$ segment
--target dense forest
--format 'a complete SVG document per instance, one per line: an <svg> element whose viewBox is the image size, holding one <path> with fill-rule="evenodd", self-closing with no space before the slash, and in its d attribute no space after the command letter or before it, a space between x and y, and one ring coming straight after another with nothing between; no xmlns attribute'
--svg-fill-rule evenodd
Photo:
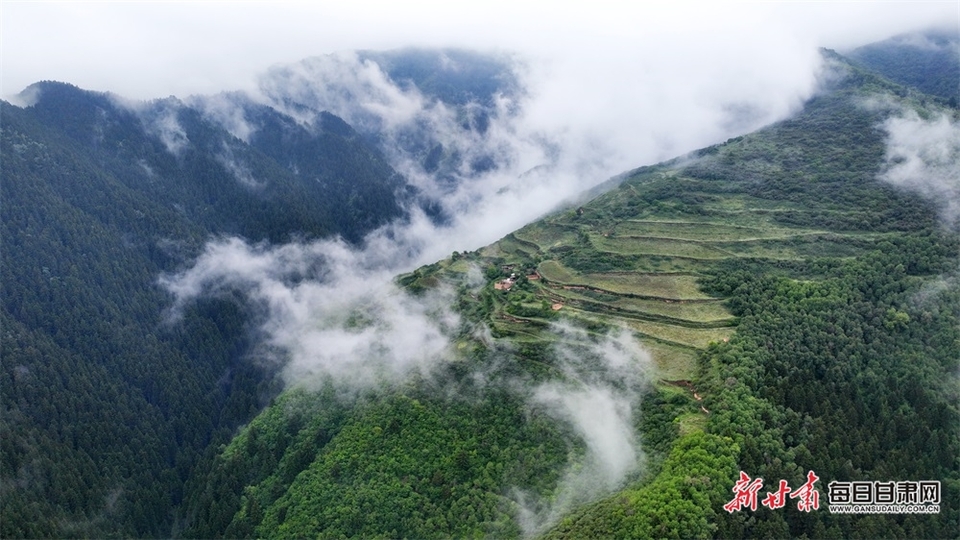
<svg viewBox="0 0 960 540"><path fill-rule="evenodd" d="M942 98L955 108L960 100L960 63L957 58L960 41L955 33L944 31L936 32L930 31L921 33L917 32L898 36L879 42L860 47L847 54L850 58L898 83L916 88L929 95Z"/></svg>
<svg viewBox="0 0 960 540"><path fill-rule="evenodd" d="M88 92L62 83L41 83L29 89L37 101L27 109L0 102L2 169L2 353L2 455L3 515L0 530L2 537L79 536L167 536L183 496L183 486L201 456L215 443L224 442L275 393L268 368L243 359L249 350L248 315L240 299L224 297L192 307L178 325L164 322L170 299L157 283L158 276L189 263L212 234L239 234L255 241L339 235L356 240L375 227L401 215L402 181L378 153L340 119L325 114L311 132L274 112L260 111L263 127L248 145L190 108L168 100L130 106L112 96Z"/></svg>
<svg viewBox="0 0 960 540"><path fill-rule="evenodd" d="M539 535L570 538L849 537L952 537L960 519L960 439L956 376L960 359L960 296L955 285L960 239L942 225L931 202L877 180L885 166L884 118L911 110L928 119L957 112L931 105L924 95L854 66L830 52L823 53L837 71L836 81L791 119L672 162L631 172L617 188L582 206L552 215L476 252L460 253L397 279L414 296L444 287L456 287L461 325L450 360L429 375L352 394L328 379L317 392L299 388L285 393L224 448L205 477L197 477L186 505L187 536L460 537ZM605 496L571 470L602 476L583 425L558 416L539 396L556 383L572 401L589 408L588 392L601 389L621 398L643 456ZM941 511L930 515L834 515L826 509L828 482L938 480L942 485ZM800 511L793 500L780 509L724 511L740 471L766 480L765 490L774 490L778 480L800 487L812 470L820 481L818 511ZM638 355L624 368L611 368L609 359L618 329L625 329L647 349L655 365L653 380L633 381L645 369ZM897 105L865 107L871 97Z"/></svg>
<svg viewBox="0 0 960 540"><path fill-rule="evenodd" d="M210 101L133 103L49 81L30 88L30 107L0 103L2 281L0 401L0 537L644 538L653 537L950 538L960 533L960 287L960 237L938 213L940 202L882 180L901 161L889 151L889 120L960 123L955 101L916 82L897 58L909 44L859 49L855 62L824 50L825 86L790 119L677 159L627 172L593 200L549 215L479 250L461 253L395 278L398 294L448 322L444 358L421 370L363 385L326 375L283 388L277 363L258 362L261 314L240 291L227 288L185 304L179 319L170 316L171 297L157 278L189 267L211 239L239 236L260 246L338 235L353 243L425 199L389 166L376 132L323 111L308 124L237 95L218 96L241 108L249 133L211 116ZM499 61L459 50L446 53L470 69L435 78L436 53L360 53L397 79L462 108L463 129L482 134L495 92L519 90ZM940 481L940 513L841 515L826 509L830 481ZM781 508L726 510L740 473L764 480L761 497L781 480L796 488L812 473L818 477L819 509L803 512L792 499ZM426 170L453 180L452 170L483 171L426 134L403 139ZM345 333L376 327L378 313L356 305L343 316ZM944 73L935 61L926 72Z"/></svg>

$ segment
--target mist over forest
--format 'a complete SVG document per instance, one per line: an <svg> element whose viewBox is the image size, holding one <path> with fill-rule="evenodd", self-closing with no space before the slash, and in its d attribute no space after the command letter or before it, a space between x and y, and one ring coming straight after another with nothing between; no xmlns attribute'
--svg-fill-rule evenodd
<svg viewBox="0 0 960 540"><path fill-rule="evenodd" d="M0 102L2 199L2 415L0 419L0 535L13 538L101 536L221 538L260 537L953 537L960 521L960 228L960 34L951 30L911 32L837 51L773 39L774 26L758 31L771 47L718 39L714 49L677 40L668 54L561 59L521 50L438 47L360 48L276 63L238 87L153 100L42 79ZM830 482L939 481L938 512L848 514L834 508ZM796 487L817 473L820 506L727 510L741 472L764 481L760 499L782 479Z"/></svg>

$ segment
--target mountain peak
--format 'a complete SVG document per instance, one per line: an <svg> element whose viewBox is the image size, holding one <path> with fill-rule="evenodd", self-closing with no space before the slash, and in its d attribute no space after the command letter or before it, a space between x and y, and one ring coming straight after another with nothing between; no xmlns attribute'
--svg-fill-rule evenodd
<svg viewBox="0 0 960 540"><path fill-rule="evenodd" d="M857 63L879 73L893 81L915 88L928 94L950 100L954 107L960 99L960 30L932 29L931 30L901 34L882 41L859 47L849 52L848 56Z"/></svg>

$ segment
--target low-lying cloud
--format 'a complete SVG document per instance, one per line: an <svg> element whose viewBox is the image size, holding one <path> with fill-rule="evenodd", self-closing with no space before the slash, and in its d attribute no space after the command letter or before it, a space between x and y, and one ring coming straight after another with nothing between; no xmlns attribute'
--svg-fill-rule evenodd
<svg viewBox="0 0 960 540"><path fill-rule="evenodd" d="M493 241L555 207L558 203L611 176L612 169L596 166L595 149L562 148L555 135L531 125L522 112L531 105L525 95L496 95L492 107L473 103L454 105L423 94L416 86L391 80L378 64L351 52L313 58L287 66L275 68L261 78L260 91L254 98L310 126L324 110L341 117L363 134L378 141L378 146L393 167L440 210L445 219L443 226L429 232L431 239L420 244L432 247L420 261L425 264L456 250L471 250ZM483 131L465 125L465 117L481 107L489 120ZM425 166L425 154L439 151L439 171ZM522 70L521 63L514 63L509 69Z"/></svg>
<svg viewBox="0 0 960 540"><path fill-rule="evenodd" d="M349 387L361 387L398 380L418 370L430 367L444 356L449 345L449 337L459 324L458 316L450 310L451 296L441 289L417 298L395 287L376 260L364 259L363 254L340 241L322 241L304 244L292 243L281 246L251 245L237 238L210 242L193 267L179 274L164 276L160 282L175 296L171 314L176 317L186 304L199 297L235 291L243 293L258 313L256 317L263 340L258 354L279 356L275 360L284 366L283 375L287 384L312 383L329 376Z"/></svg>
<svg viewBox="0 0 960 540"><path fill-rule="evenodd" d="M887 146L885 156L886 165L880 176L882 180L916 193L934 202L938 207L945 224L952 228L960 228L960 124L955 117L941 111L924 118L913 110L900 110L885 121L882 126L887 133Z"/></svg>
<svg viewBox="0 0 960 540"><path fill-rule="evenodd" d="M233 133L249 138L258 128L242 111L251 102L288 114L310 130L323 110L333 112L378 144L392 166L442 210L445 220L430 219L418 206L408 208L408 216L369 234L359 247L334 239L278 246L252 245L239 238L212 241L190 269L160 280L174 296L174 314L196 298L240 290L260 311L261 355L278 356L289 384L330 376L346 384L369 385L423 372L451 357L450 344L460 320L450 311L451 293L441 290L414 298L392 283L393 276L448 256L453 251L474 250L509 233L629 167L642 165L730 137L786 115L815 89L818 58L813 50L796 56L793 76L759 81L760 93L743 87L742 74L707 71L713 85L695 84L676 93L658 83L679 69L665 61L627 66L618 87L598 100L595 93L576 94L586 80L599 88L610 83L594 72L577 73L578 63L516 62L508 64L522 87L495 95L488 103L449 104L428 96L415 86L394 81L375 63L352 54L328 56L273 70L261 80L260 90L243 95L220 95L203 105L204 97L190 102ZM559 380L529 388L529 405L568 426L581 440L585 453L567 470L549 503L518 494L524 529L530 534L550 525L565 511L619 487L644 461L633 427L640 395L646 383L649 357L626 332L598 340L570 327L558 327L555 353L563 375ZM436 169L425 166L423 151L440 146L445 163ZM482 130L462 120L482 107L488 123Z"/></svg>
<svg viewBox="0 0 960 540"><path fill-rule="evenodd" d="M266 185L256 179L248 166L235 156L233 149L227 142L222 142L220 151L216 156L217 161L221 163L225 168L238 182L246 187L254 189L261 188Z"/></svg>
<svg viewBox="0 0 960 540"><path fill-rule="evenodd" d="M361 60L355 52L341 52L327 55L312 57L296 63L272 68L268 73L260 77L259 90L276 108L304 122L312 122L320 111L330 111L339 116L360 131L369 132L389 131L411 122L425 107L425 100L416 88L402 89L390 81L379 65L370 60Z"/></svg>
<svg viewBox="0 0 960 540"><path fill-rule="evenodd" d="M258 127L242 113L243 100L269 106L312 128L321 111L334 112L378 144L392 166L442 210L443 220L430 219L418 206L408 207L408 216L369 234L359 247L334 239L278 245L252 245L239 238L212 241L190 269L160 280L174 296L173 314L198 297L239 290L259 309L260 355L277 356L289 384L331 377L343 384L362 386L400 380L414 373L423 373L454 356L449 345L461 322L451 310L453 295L442 288L415 298L392 284L393 276L458 252L477 249L511 232L627 168L647 164L734 136L785 116L814 91L819 58L813 49L792 56L793 73L751 79L757 87L744 87L744 73L724 73L711 69L696 77L713 77L710 86L698 78L685 88L663 87L658 81L677 76L677 69L699 70L699 64L682 67L648 59L624 66L614 90L579 94L587 81L598 89L612 83L601 78L602 71L577 72L582 63L513 63L521 91L497 94L491 103L448 104L430 97L416 87L393 82L377 64L353 54L334 55L279 68L264 77L259 90L238 98L223 95L201 110L232 132L250 137ZM626 331L598 339L572 327L557 326L554 352L561 376L555 381L525 387L529 406L570 428L583 452L566 471L548 501L517 491L511 495L521 510L521 524L527 534L539 533L570 509L617 489L639 471L644 459L634 425L651 364L649 356ZM481 107L490 121L483 130L464 125L463 118ZM435 170L424 165L424 151L440 146L445 163ZM481 276L474 270L469 277L476 286Z"/></svg>
<svg viewBox="0 0 960 540"><path fill-rule="evenodd" d="M584 191L629 168L660 161L753 130L790 114L816 90L821 62L815 48L788 50L789 60L751 50L736 51L751 68L732 71L715 65L709 58L679 66L667 60L642 56L614 79L604 76L604 63L584 69L583 62L497 54L520 87L496 94L490 103L451 104L426 94L411 83L393 81L375 61L350 52L326 55L271 69L260 78L257 91L190 99L191 103L239 138L248 139L258 128L244 116L244 108L253 103L268 106L311 128L324 110L339 116L377 144L390 163L443 217L443 225L416 231L421 236L415 243L425 249L416 260L424 265L455 251L471 250L486 245L580 195ZM426 154L439 151L439 170L429 168ZM483 130L464 119L483 113Z"/></svg>
<svg viewBox="0 0 960 540"><path fill-rule="evenodd" d="M594 500L623 486L630 477L642 469L645 459L634 427L642 394L652 378L654 365L648 352L625 330L615 331L601 338L592 338L583 330L564 323L553 327L558 340L553 353L563 375L560 380L540 384L533 389L529 402L532 408L543 410L551 417L570 426L585 446L585 454L576 462L569 465L556 489L548 501L539 500L527 493L516 491L513 496L519 506L521 527L528 536L542 532L573 508Z"/></svg>
<svg viewBox="0 0 960 540"><path fill-rule="evenodd" d="M391 280L390 257L382 258L335 239L279 246L252 245L235 238L210 242L192 268L160 279L175 298L169 315L175 319L186 305L200 297L240 291L255 309L262 341L256 353L262 360L281 363L286 384L315 387L331 380L341 389L349 392L398 383L416 374L430 379L434 369L457 356L451 345L463 327L459 316L450 309L455 299L454 290L441 286L416 297L396 287ZM541 533L572 509L613 492L641 473L645 460L636 429L641 398L653 376L654 365L648 352L625 330L614 330L604 336L591 336L584 330L561 322L550 329L556 342L550 353L559 377L548 382L534 383L525 378L488 380L485 384L503 385L522 394L530 410L553 419L576 438L569 443L584 450L576 452L547 499L515 488L505 494L517 504L519 524L527 536ZM468 285L478 286L483 279L477 270L466 274ZM485 326L475 326L474 337L493 347L491 336L479 336ZM488 366L477 368L474 379L484 379ZM516 361L508 355L493 362Z"/></svg>

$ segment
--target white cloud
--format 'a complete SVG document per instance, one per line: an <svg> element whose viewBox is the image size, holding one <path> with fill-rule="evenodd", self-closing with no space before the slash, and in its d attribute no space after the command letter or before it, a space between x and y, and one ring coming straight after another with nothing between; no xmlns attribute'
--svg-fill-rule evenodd
<svg viewBox="0 0 960 540"><path fill-rule="evenodd" d="M897 37L894 41L899 44L908 46L927 51L938 51L945 50L951 47L955 47L957 46L947 43L939 43L921 34L916 33L913 33Z"/></svg>
<svg viewBox="0 0 960 540"><path fill-rule="evenodd" d="M353 2L41 2L3 2L0 29L4 75L0 95L10 95L41 79L63 80L94 90L107 90L140 99L251 88L256 75L275 63L344 50L393 48L407 46L454 46L508 50L591 65L608 76L659 59L674 66L729 49L731 45L775 54L786 46L815 45L842 48L881 39L898 33L957 20L956 5L950 2L746 3L678 2L674 3L594 2L579 5L536 2L487 1L468 4L415 0L402 3L360 0ZM720 70L742 60L718 54Z"/></svg>
<svg viewBox="0 0 960 540"><path fill-rule="evenodd" d="M263 187L267 184L256 179L248 166L235 156L233 149L229 143L223 140L220 151L216 156L217 159L238 182L249 188L258 189Z"/></svg>
<svg viewBox="0 0 960 540"><path fill-rule="evenodd" d="M669 12L657 20L689 26L701 36L698 41L672 43L661 55L649 53L670 36L652 28L608 58L598 53L634 31L615 21L610 35L593 34L596 42L568 57L530 56L525 64L515 64L524 92L500 97L485 133L462 129L455 110L426 97L415 87L395 85L375 63L346 52L272 68L247 95L192 100L234 132L247 138L253 132L235 99L247 99L281 109L309 125L322 110L329 110L366 132L379 134L388 160L412 183L437 200L451 220L440 227L415 208L410 217L369 234L362 248L351 248L336 240L276 247L251 247L236 239L213 243L190 271L164 280L180 302L226 286L239 287L269 308L266 326L270 341L296 359L290 364L333 369L353 353L365 363L395 329L408 328L393 319L404 313L416 320L425 316L390 284L392 276L446 256L452 251L473 250L499 238L623 169L663 159L725 138L785 116L816 88L820 59L813 48L776 40L783 28L776 25L753 32L771 46L760 48L726 34L746 32L763 17L757 14L722 29ZM483 173L463 168L453 173L457 181L447 184L425 171L403 141L424 134L465 156L464 163L485 155L495 156L498 167ZM318 320L332 321L326 313L332 302L357 307L374 306L393 317L382 325L345 328L342 321L316 327ZM275 278L302 264L305 256L312 271L294 283ZM313 364L303 361L330 339L329 350L337 352ZM255 181L235 159L224 159L241 180ZM391 353L399 365L411 365L415 358ZM429 345L444 342L425 325ZM546 28L565 22L550 18ZM901 175L902 164L887 174ZM907 128L890 125L896 133Z"/></svg>
<svg viewBox="0 0 960 540"><path fill-rule="evenodd" d="M3 73L0 95L13 94L38 79L57 79L138 99L177 94L190 103L198 103L237 137L247 140L252 128L243 114L218 92L240 90L253 95L287 93L303 101L322 103L361 129L367 121L394 133L415 121L424 122L443 141L459 140L460 148L510 157L510 167L444 195L444 204L459 218L455 231L431 256L453 249L469 249L488 242L554 207L557 202L628 168L660 161L749 131L787 115L814 91L819 63L817 45L841 48L956 19L956 6L941 2L827 3L652 3L598 2L576 6L528 2L439 3L418 1L344 3L96 2L47 3L41 2L3 3L0 31ZM450 111L425 99L414 89L392 86L375 64L359 62L350 50L399 48L410 46L454 46L516 53L527 65L522 81L529 92L521 117L497 123L490 135L480 140L451 132ZM394 159L394 164L416 185L437 191L434 182ZM277 86L281 82L310 82L310 86ZM272 70L285 78L262 79L262 74ZM216 95L202 100L189 100L187 94Z"/></svg>
<svg viewBox="0 0 960 540"><path fill-rule="evenodd" d="M290 65L276 66L259 79L259 89L274 107L296 118L304 112L284 105L295 103L311 107L315 113L330 111L339 115L351 125L364 131L388 131L411 121L424 107L423 99L415 89L406 91L390 83L378 65L370 61L361 61L354 52L339 52L334 54L312 57ZM301 120L314 120L301 117Z"/></svg>
<svg viewBox="0 0 960 540"><path fill-rule="evenodd" d="M220 125L234 136L245 142L249 142L250 137L256 129L246 118L244 109L241 105L245 100L244 96L225 93L221 93L211 96L193 96L186 101L189 105L199 110L204 116Z"/></svg>
<svg viewBox="0 0 960 540"><path fill-rule="evenodd" d="M436 291L417 299L395 287L375 260L337 240L272 247L264 245L251 246L237 238L209 243L193 267L178 274L162 276L161 282L174 296L172 315L177 316L185 305L198 297L230 291L242 291L259 313L255 318L265 339L260 354L279 353L286 381L291 384L308 383L328 375L349 386L361 386L394 381L416 370L426 369L442 359L447 351L449 334L457 328L460 320L449 309L451 299L447 291Z"/></svg>
<svg viewBox="0 0 960 540"><path fill-rule="evenodd" d="M449 337L459 324L444 290L416 299L392 284L393 275L460 250L471 250L491 242L618 172L678 155L751 130L786 116L815 90L820 62L816 46L849 47L957 18L955 2L748 3L679 3L595 2L569 7L554 3L316 2L5 2L0 5L0 96L8 96L39 80L55 79L140 100L178 94L245 141L255 129L227 97L188 100L187 95L239 90L280 108L280 95L335 112L359 128L382 131L390 150L416 124L467 156L496 155L501 167L482 174L461 170L455 187L445 187L419 167L414 156L395 151L387 157L411 182L436 196L452 220L440 228L415 209L408 221L394 223L370 235L361 250L337 240L270 246L229 239L212 241L190 269L160 279L174 297L173 313L198 297L239 289L258 308L263 354L279 353L285 361L284 377L292 384L326 376L364 386L424 370L449 357ZM534 388L530 403L570 426L581 439L587 453L563 478L552 501L526 512L525 530L536 532L574 505L615 489L641 465L644 456L632 429L639 397L648 378L649 356L625 333L594 342L571 328L559 328L562 345L556 349L566 379ZM521 78L528 95L501 99L499 112L485 136L458 129L454 111L427 99L415 89L396 87L376 65L344 51L408 46L455 46L516 53L527 62ZM886 122L890 146L884 179L943 201L948 220L960 217L957 124L952 119L903 116ZM170 151L177 154L188 142L173 113L161 115L153 126ZM258 184L225 145L221 159L243 183ZM285 108L303 122L312 116ZM259 78L275 65L273 78ZM599 362L588 370L583 358Z"/></svg>
<svg viewBox="0 0 960 540"><path fill-rule="evenodd" d="M148 115L142 115L147 131L158 137L170 153L177 157L189 143L189 139L178 120L179 103L158 102L156 110L149 113L153 118L148 120Z"/></svg>
<svg viewBox="0 0 960 540"><path fill-rule="evenodd" d="M323 110L333 112L364 133L375 134L387 159L408 181L437 202L451 222L440 228L415 220L417 227L391 233L408 241L412 250L421 252L415 260L423 265L457 250L471 250L491 242L627 168L662 160L748 131L787 115L814 91L819 57L812 48L788 59L796 67L785 80L781 75L780 59L761 53L765 76L752 79L756 89L744 84L745 73L724 73L712 66L715 54L679 67L660 59L640 69L625 65L619 68L628 80L603 81L602 71L577 72L583 64L555 61L521 63L516 57L511 61L523 91L497 97L486 131L465 130L461 125L463 112L424 96L415 86L398 86L373 62L346 52L273 68L260 79L258 91L249 93L249 99L275 107L309 126ZM462 166L439 177L422 169L423 148L440 143L448 155L460 155ZM702 69L681 92L667 91L662 83L687 71L694 73ZM242 113L219 104L215 108L228 129ZM472 170L468 164L491 158L498 166L486 171Z"/></svg>
<svg viewBox="0 0 960 540"><path fill-rule="evenodd" d="M625 330L616 331L599 340L590 338L583 330L564 324L553 326L558 339L555 349L556 360L564 374L562 380L539 385L532 391L531 406L544 409L554 418L571 426L587 449L582 459L569 465L556 489L548 501L537 501L529 494L516 491L513 495L520 508L520 523L528 536L541 532L573 508L594 500L621 487L629 477L643 468L644 458L635 429L635 419L642 395L653 375L653 363L648 352Z"/></svg>
<svg viewBox="0 0 960 540"><path fill-rule="evenodd" d="M912 110L902 110L888 118L882 125L887 133L886 166L879 178L896 186L915 192L932 201L939 207L943 219L949 227L960 227L960 122L945 113L939 113L925 119Z"/></svg>

